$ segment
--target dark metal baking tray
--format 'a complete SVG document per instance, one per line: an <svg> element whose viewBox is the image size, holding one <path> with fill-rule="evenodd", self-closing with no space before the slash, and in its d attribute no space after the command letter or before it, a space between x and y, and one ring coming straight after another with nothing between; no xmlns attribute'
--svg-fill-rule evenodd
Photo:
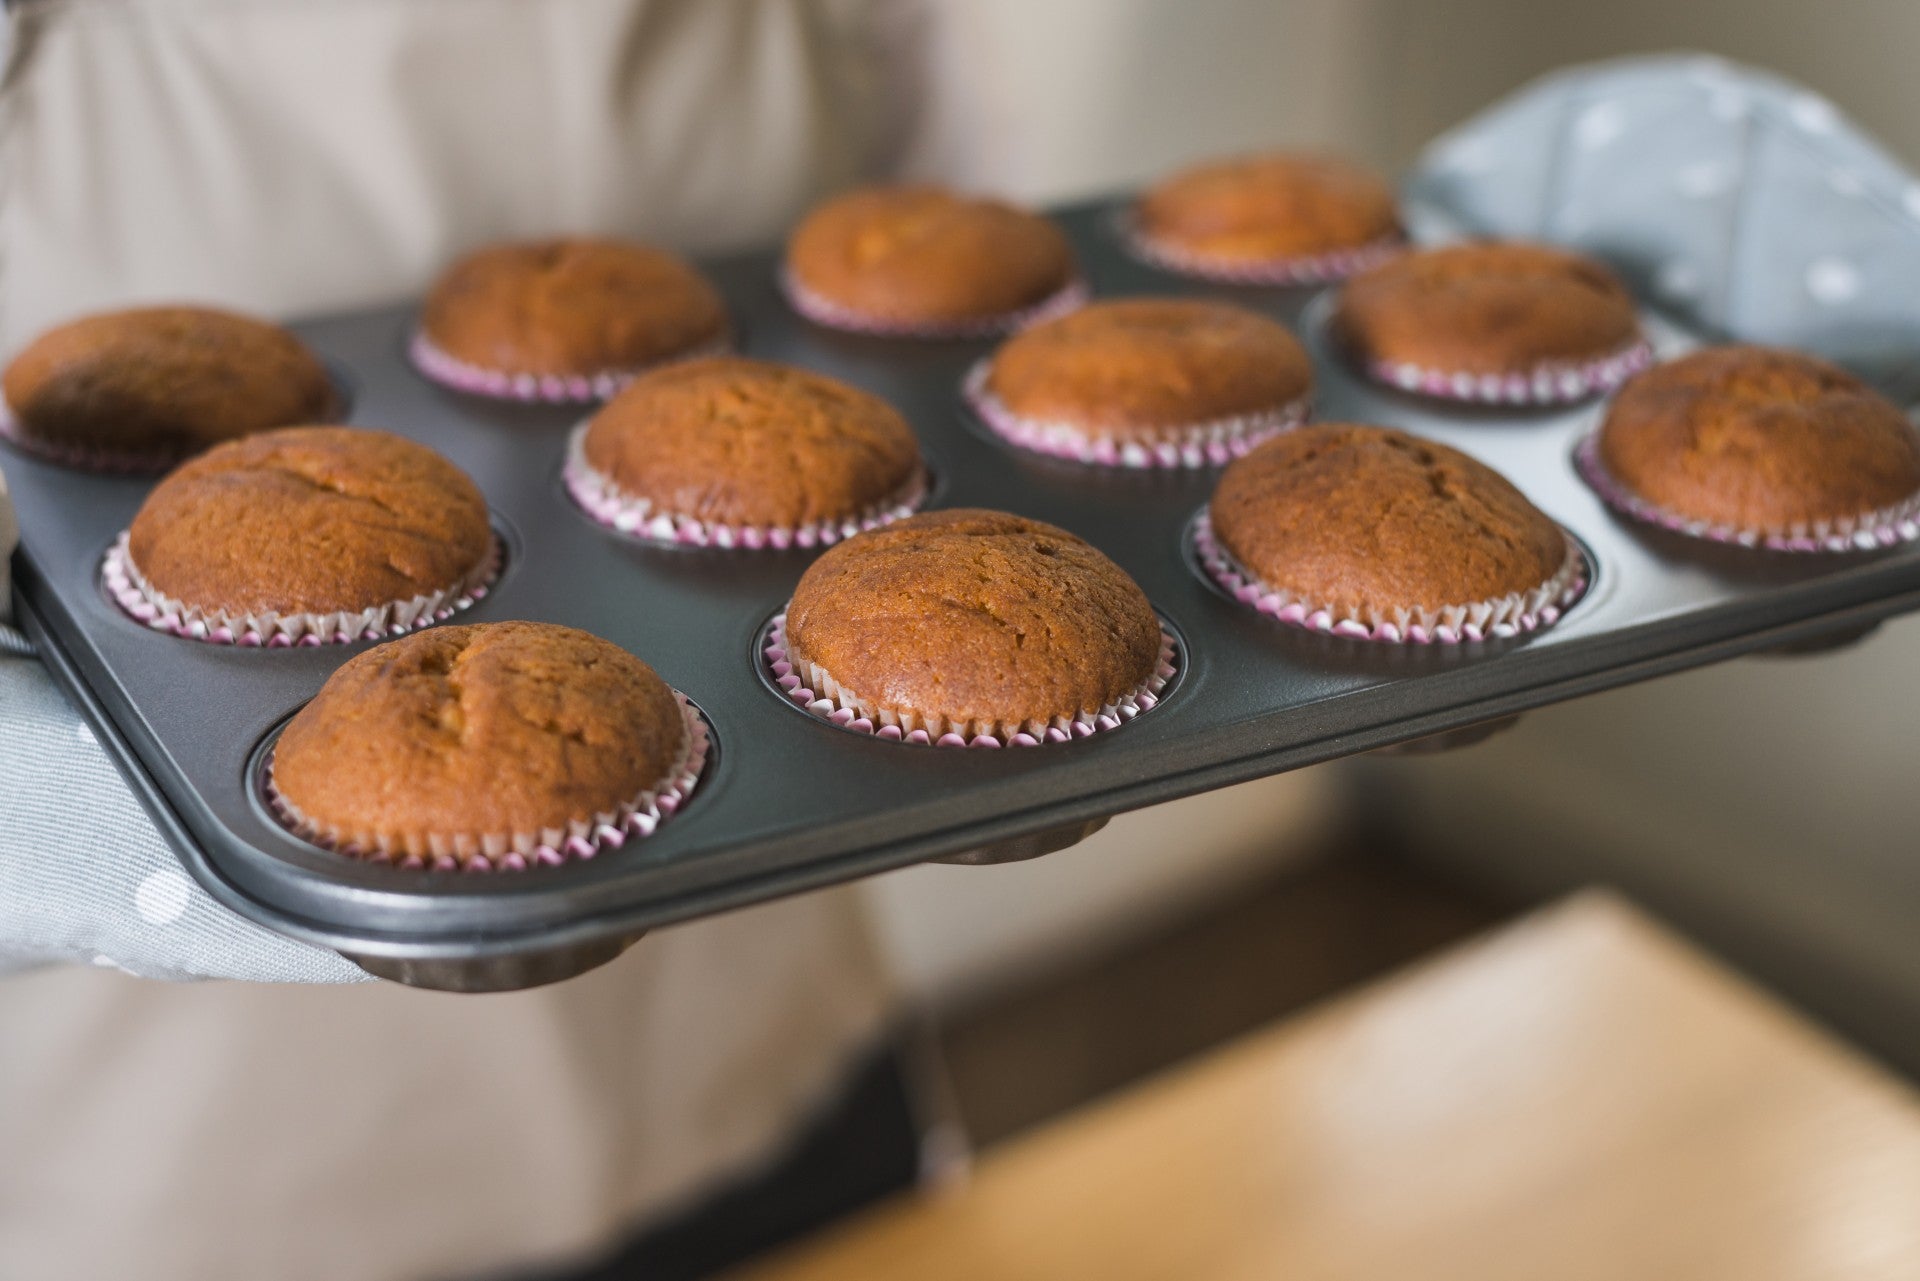
<svg viewBox="0 0 1920 1281"><path fill-rule="evenodd" d="M269 820L250 771L262 744L360 645L267 651L208 645L152 632L120 614L98 587L100 560L152 482L63 471L9 450L4 457L25 532L17 584L29 627L193 875L219 899L252 919L410 981L451 986L515 986L557 976L607 957L644 929L917 862L996 846L1023 854L1068 841L1114 813L1280 771L1489 722L1533 707L1750 651L1803 645L1920 606L1920 547L1841 556L1792 556L1705 545L1616 519L1578 479L1570 456L1598 406L1555 412L1450 408L1360 384L1328 354L1319 329L1326 303L1304 291L1219 287L1183 280L1129 260L1112 232L1107 205L1062 211L1097 294L1176 293L1225 297L1299 323L1318 368L1317 416L1397 424L1464 448L1503 471L1588 547L1597 573L1586 597L1556 626L1521 642L1411 648L1336 639L1288 627L1232 603L1194 573L1185 535L1217 472L1111 472L1019 454L970 421L956 389L989 342L894 341L826 332L794 317L778 295L770 252L707 263L729 300L746 353L808 365L886 396L913 421L939 479L936 504L996 506L1056 522L1086 537L1133 574L1185 644L1179 685L1160 706L1121 730L1062 745L996 751L925 748L878 741L821 724L779 697L758 675L754 640L815 554L668 549L639 545L591 523L571 505L558 479L567 433L582 411L476 400L429 384L405 360L409 306L296 325L350 382L353 422L397 430L444 451L482 486L509 545L506 571L494 591L461 620L542 619L583 627L639 653L710 717L719 751L692 802L653 836L588 863L493 876L435 875L356 863L300 843ZM1655 322L1669 347L1686 339Z"/></svg>

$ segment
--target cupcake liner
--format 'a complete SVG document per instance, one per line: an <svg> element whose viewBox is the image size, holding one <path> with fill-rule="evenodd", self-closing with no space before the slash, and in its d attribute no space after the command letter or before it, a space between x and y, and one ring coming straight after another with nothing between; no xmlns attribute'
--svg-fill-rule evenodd
<svg viewBox="0 0 1920 1281"><path fill-rule="evenodd" d="M1086 282L1078 276L1046 299L1030 307L996 316L953 322L919 322L887 320L839 304L801 284L790 270L781 270L781 287L794 311L810 321L828 328L886 337L952 339L996 337L1062 316L1086 304L1091 294Z"/></svg>
<svg viewBox="0 0 1920 1281"><path fill-rule="evenodd" d="M1534 589L1485 601L1434 608L1416 607L1356 615L1265 584L1231 555L1213 534L1209 510L1203 508L1191 527L1194 547L1204 571L1226 592L1245 605L1294 626L1353 639L1405 644L1454 644L1520 636L1552 625L1583 595L1588 585L1587 561L1573 538L1566 537L1566 556L1556 573Z"/></svg>
<svg viewBox="0 0 1920 1281"><path fill-rule="evenodd" d="M191 457L222 442L210 440L202 449L186 448L139 450L115 450L103 447L44 441L25 434L10 406L0 399L0 436L21 452L56 465L113 475L134 475L164 472ZM336 393L333 410L341 409L342 401Z"/></svg>
<svg viewBox="0 0 1920 1281"><path fill-rule="evenodd" d="M813 663L802 673L789 655L785 639L785 612L775 616L766 633L762 652L771 680L791 701L812 715L843 728L888 740L944 747L995 748L1065 742L1116 729L1157 706L1176 673L1176 644L1164 627L1154 672L1139 687L1098 711L1015 723L973 720L961 721L917 711L880 707L850 691Z"/></svg>
<svg viewBox="0 0 1920 1281"><path fill-rule="evenodd" d="M429 379L460 392L497 399L550 404L585 403L609 399L640 375L670 363L727 353L732 347L731 335L725 334L687 349L632 368L604 371L589 375L542 375L510 372L473 365L442 351L421 330L415 329L409 343L409 354L416 368Z"/></svg>
<svg viewBox="0 0 1920 1281"><path fill-rule="evenodd" d="M686 727L686 743L674 766L657 782L620 806L559 827L524 833L382 833L350 832L320 823L305 815L273 785L273 756L268 757L262 780L263 797L279 822L297 836L344 856L415 870L486 872L495 870L520 871L539 865L558 865L574 859L589 860L606 851L623 847L629 840L649 836L689 798L703 773L710 751L710 731L698 710L677 690L672 692Z"/></svg>
<svg viewBox="0 0 1920 1281"><path fill-rule="evenodd" d="M1688 517L1641 498L1608 472L1599 456L1599 433L1587 435L1576 450L1576 464L1584 479L1609 506L1635 519L1690 537L1751 548L1794 553L1839 553L1881 549L1920 539L1920 493L1890 507L1858 515L1793 525L1782 531L1728 525Z"/></svg>
<svg viewBox="0 0 1920 1281"><path fill-rule="evenodd" d="M705 547L783 550L824 546L908 516L921 507L929 491L928 475L922 467L895 493L846 520L793 526L756 526L710 521L657 509L651 500L630 495L586 460L583 443L589 424L581 423L571 434L562 478L571 497L594 520L629 536L659 543Z"/></svg>
<svg viewBox="0 0 1920 1281"><path fill-rule="evenodd" d="M311 646L387 638L442 621L485 596L501 570L503 553L498 537L490 537L490 552L462 580L446 589L357 611L330 613L234 613L188 605L165 595L151 585L132 560L129 533L123 532L107 555L102 568L102 586L127 615L155 630L209 643L257 647Z"/></svg>
<svg viewBox="0 0 1920 1281"><path fill-rule="evenodd" d="M1607 356L1585 362L1551 362L1538 366L1529 373L1477 374L1436 370L1405 362L1374 360L1365 362L1365 374L1375 382L1409 392L1442 399L1488 404L1549 405L1570 404L1612 391L1654 362L1653 348L1643 337Z"/></svg>
<svg viewBox="0 0 1920 1281"><path fill-rule="evenodd" d="M1154 442L1120 441L1108 436L1095 436L1077 424L1036 420L1015 415L988 387L992 359L977 361L964 379L963 394L978 418L997 435L1022 449L1082 463L1136 469L1221 466L1247 453L1267 439L1304 424L1311 411L1310 396L1271 410L1157 429L1167 438Z"/></svg>
<svg viewBox="0 0 1920 1281"><path fill-rule="evenodd" d="M1320 253L1268 259L1239 259L1204 253L1153 236L1143 230L1130 210L1121 212L1114 221L1121 242L1133 256L1154 267L1177 274L1224 283L1269 286L1318 285L1342 280L1398 255L1406 249L1405 237L1393 235L1352 247Z"/></svg>

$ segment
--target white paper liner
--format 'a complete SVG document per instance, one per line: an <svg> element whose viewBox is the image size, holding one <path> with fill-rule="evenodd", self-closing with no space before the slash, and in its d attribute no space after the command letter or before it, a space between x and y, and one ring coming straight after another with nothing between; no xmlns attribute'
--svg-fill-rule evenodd
<svg viewBox="0 0 1920 1281"><path fill-rule="evenodd" d="M1584 362L1548 362L1524 373L1476 374L1432 369L1406 362L1375 360L1365 362L1365 373L1375 382L1408 392L1443 399L1486 404L1551 405L1574 403L1613 390L1654 363L1654 350L1644 338L1640 338L1610 355Z"/></svg>
<svg viewBox="0 0 1920 1281"><path fill-rule="evenodd" d="M1140 227L1139 219L1131 209L1117 213L1114 226L1123 244L1133 256L1157 268L1182 275L1226 283L1271 286L1317 285L1342 280L1379 264L1407 250L1404 237L1396 234L1352 247L1318 253L1267 259L1246 259L1206 253L1153 236Z"/></svg>
<svg viewBox="0 0 1920 1281"><path fill-rule="evenodd" d="M656 508L652 500L632 495L587 461L583 444L589 424L581 423L571 434L562 478L571 497L593 519L624 534L659 543L704 547L784 550L827 545L913 514L924 502L930 487L925 467L918 467L907 483L891 495L844 520L793 526L758 526L709 521Z"/></svg>
<svg viewBox="0 0 1920 1281"><path fill-rule="evenodd" d="M1137 469L1221 466L1243 456L1268 439L1306 423L1311 411L1310 395L1274 409L1195 423L1154 428L1163 438L1152 441L1124 441L1092 434L1080 424L1026 418L1013 413L989 388L991 357L975 363L963 381L963 394L976 415L992 432L1022 449L1086 464Z"/></svg>
<svg viewBox="0 0 1920 1281"><path fill-rule="evenodd" d="M1154 671L1139 687L1095 712L1014 723L975 720L959 721L882 707L864 699L837 682L817 664L809 664L805 674L796 669L785 643L786 614L782 611L769 626L762 655L772 680L792 702L816 717L847 729L888 740L944 747L995 748L1065 742L1116 729L1157 706L1176 673L1176 644L1164 627Z"/></svg>
<svg viewBox="0 0 1920 1281"><path fill-rule="evenodd" d="M637 377L656 368L681 361L725 354L733 348L730 333L635 367L582 375L539 375L506 371L473 365L447 353L429 340L423 330L416 329L409 342L409 355L418 370L433 381L468 394L507 400L558 404L591 402L609 399Z"/></svg>
<svg viewBox="0 0 1920 1281"><path fill-rule="evenodd" d="M1221 588L1241 603L1290 625L1352 639L1405 644L1454 644L1515 637L1549 627L1584 594L1589 582L1585 554L1571 537L1566 537L1566 554L1560 568L1547 581L1528 591L1480 602L1431 608L1415 606L1355 616L1264 583L1229 553L1213 533L1209 509L1203 508L1192 524L1193 545L1203 568Z"/></svg>
<svg viewBox="0 0 1920 1281"><path fill-rule="evenodd" d="M484 597L500 572L504 555L498 538L490 533L488 553L474 569L446 589L361 610L332 613L234 613L188 605L154 588L134 563L130 550L130 534L123 531L102 564L102 586L126 614L153 629L204 642L252 647L312 646L393 637L446 619Z"/></svg>
<svg viewBox="0 0 1920 1281"><path fill-rule="evenodd" d="M1091 293L1083 278L1075 277L1054 294L1031 307L995 316L944 322L904 321L878 317L838 303L801 284L790 270L783 268L780 277L782 289L793 309L804 318L828 328L886 337L938 339L963 339L1001 336L1061 316L1086 305Z"/></svg>
<svg viewBox="0 0 1920 1281"><path fill-rule="evenodd" d="M268 758L262 781L266 802L282 825L306 840L344 856L415 870L486 872L495 870L518 871L541 865L559 865L572 859L589 860L608 850L621 848L630 839L648 837L687 800L699 782L710 752L710 733L702 716L678 690L672 691L686 728L686 743L676 763L663 778L627 803L558 828L511 834L389 834L351 833L319 823L302 813L273 785L273 757ZM406 853L409 837L425 839L428 854Z"/></svg>
<svg viewBox="0 0 1920 1281"><path fill-rule="evenodd" d="M1586 480L1608 505L1635 519L1691 537L1750 548L1796 553L1832 553L1876 550L1920 539L1920 493L1890 507L1858 515L1795 524L1780 531L1741 527L1688 517L1643 499L1607 471L1599 453L1599 432L1588 435L1576 449L1576 465Z"/></svg>

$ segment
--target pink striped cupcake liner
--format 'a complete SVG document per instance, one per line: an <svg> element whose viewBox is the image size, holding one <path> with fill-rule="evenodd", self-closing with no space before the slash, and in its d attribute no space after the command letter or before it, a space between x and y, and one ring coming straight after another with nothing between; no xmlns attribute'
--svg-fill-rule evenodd
<svg viewBox="0 0 1920 1281"><path fill-rule="evenodd" d="M302 839L346 857L411 870L476 873L510 871L588 860L650 835L686 803L698 785L711 751L710 732L703 717L687 698L676 690L673 694L685 724L686 740L677 761L660 780L619 806L558 827L523 833L391 833L351 832L321 823L304 814L274 786L272 754L267 759L261 785L265 800L280 824ZM424 843L426 853L415 852Z"/></svg>
<svg viewBox="0 0 1920 1281"><path fill-rule="evenodd" d="M979 420L998 436L1021 449L1085 464L1134 469L1218 467L1243 456L1268 439L1304 424L1311 413L1310 396L1272 410L1159 429L1163 438L1152 441L1135 441L1095 435L1076 423L1039 421L1014 414L990 389L991 358L976 362L963 381L963 395Z"/></svg>
<svg viewBox="0 0 1920 1281"><path fill-rule="evenodd" d="M592 466L585 457L584 442L588 424L582 423L571 434L562 476L569 494L584 512L597 522L636 539L668 545L758 550L822 547L913 514L923 504L929 491L929 478L924 468L918 469L908 482L893 494L845 520L793 526L747 525L710 521L658 508L651 500L627 493L610 477Z"/></svg>
<svg viewBox="0 0 1920 1281"><path fill-rule="evenodd" d="M474 365L444 352L416 328L409 342L409 354L416 368L430 380L463 393L497 399L550 404L587 403L609 399L638 376L658 367L680 361L724 354L733 348L729 334L634 368L605 371L589 375L543 375L516 373Z"/></svg>
<svg viewBox="0 0 1920 1281"><path fill-rule="evenodd" d="M795 705L827 723L885 740L942 747L994 748L1062 743L1117 729L1157 706L1177 672L1177 650L1172 635L1163 628L1154 671L1139 687L1097 711L1016 723L974 720L962 721L881 707L847 689L816 664L797 665L786 646L784 612L774 618L763 638L762 653L770 679Z"/></svg>
<svg viewBox="0 0 1920 1281"><path fill-rule="evenodd" d="M1131 210L1116 215L1115 228L1124 246L1135 257L1149 265L1176 274L1223 283L1281 287L1325 284L1345 279L1404 252L1407 241L1397 235L1338 250L1274 259L1243 259L1204 253L1152 236L1142 229Z"/></svg>
<svg viewBox="0 0 1920 1281"><path fill-rule="evenodd" d="M1584 593L1588 585L1588 568L1585 554L1570 536L1566 538L1566 556L1555 574L1534 589L1486 601L1429 608L1420 606L1353 614L1262 582L1219 543L1211 525L1210 512L1203 508L1191 527L1194 550L1207 575L1229 595L1242 604L1293 626L1347 638L1397 644L1456 644L1517 637L1552 626Z"/></svg>
<svg viewBox="0 0 1920 1281"><path fill-rule="evenodd" d="M954 322L922 322L898 321L872 315L837 303L800 283L790 270L781 270L781 287L794 311L815 324L843 331L886 337L933 339L970 339L1002 336L1066 314L1086 304L1091 294L1085 280L1076 277L1051 296L1030 307L1001 315Z"/></svg>
<svg viewBox="0 0 1920 1281"><path fill-rule="evenodd" d="M1688 517L1643 499L1610 474L1600 457L1598 431L1586 437L1576 449L1575 462L1584 479L1609 506L1633 519L1690 537L1749 548L1792 553L1840 553L1877 550L1920 539L1920 493L1890 507L1858 515L1811 522L1802 522L1777 531L1742 527Z"/></svg>
<svg viewBox="0 0 1920 1281"><path fill-rule="evenodd" d="M189 605L160 592L142 575L130 552L130 534L124 531L104 558L101 584L126 615L154 630L207 643L253 647L304 647L391 638L444 620L484 598L499 575L504 556L498 537L491 538L488 555L458 582L445 589L360 610L329 613L232 612Z"/></svg>
<svg viewBox="0 0 1920 1281"><path fill-rule="evenodd" d="M1472 403L1540 406L1570 404L1613 391L1637 373L1654 364L1654 349L1642 338L1612 354L1592 361L1547 363L1525 373L1477 374L1432 369L1406 362L1374 360L1364 362L1365 373L1376 383L1424 396Z"/></svg>

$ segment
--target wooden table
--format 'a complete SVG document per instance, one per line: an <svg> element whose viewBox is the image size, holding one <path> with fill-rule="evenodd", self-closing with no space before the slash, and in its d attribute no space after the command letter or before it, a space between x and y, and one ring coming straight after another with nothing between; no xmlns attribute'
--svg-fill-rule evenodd
<svg viewBox="0 0 1920 1281"><path fill-rule="evenodd" d="M742 1275L738 1281L1346 1281L1361 1278L1478 1281L1920 1279L1920 1103L1911 1092L1614 899L1588 894L1321 1010L1300 1016L986 1155L963 1188L896 1202Z"/></svg>

